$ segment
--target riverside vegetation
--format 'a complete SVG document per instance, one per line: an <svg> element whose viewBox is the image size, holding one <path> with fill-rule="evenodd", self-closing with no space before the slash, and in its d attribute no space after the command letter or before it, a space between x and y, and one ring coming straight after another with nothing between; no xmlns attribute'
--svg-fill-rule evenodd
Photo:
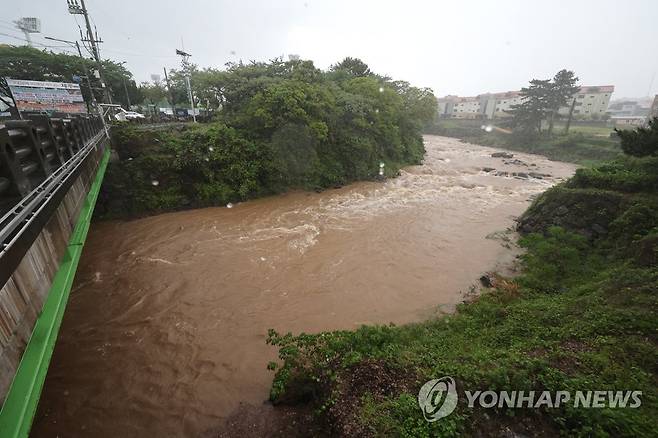
<svg viewBox="0 0 658 438"><path fill-rule="evenodd" d="M620 154L619 141L611 129L597 123L603 117L598 114L592 114L590 123L571 125L574 117L582 118L582 114L574 115L575 101L573 95L579 91L578 78L573 71L565 69L558 71L552 79L534 79L519 91L523 101L504 111L507 117L495 119L495 123L502 125L494 129L484 130L484 124L491 124L487 120L443 119L437 120L426 129L428 133L457 137L471 143L498 147L530 153L540 154L552 159L572 162L584 165L591 165L616 158ZM558 121L559 110L564 107L572 107L564 122Z"/></svg>
<svg viewBox="0 0 658 438"><path fill-rule="evenodd" d="M544 155L550 159L571 162L586 166L590 166L614 159L622 155L619 139L611 128L606 128L604 123L572 124L569 134L562 133L563 125L559 123L555 123L555 131L551 136L516 130L510 133L498 131L487 132L480 127L488 122L480 120L452 119L441 119L426 128L426 133L455 137L470 143L502 148L522 152ZM501 123L505 129L510 121L503 120Z"/></svg>
<svg viewBox="0 0 658 438"><path fill-rule="evenodd" d="M534 436L654 436L658 426L658 345L657 341L658 277L658 120L647 129L619 133L624 156L593 168L579 169L574 177L542 194L519 220L520 244L527 250L522 257L524 273L515 279L496 278L491 289L459 307L455 314L404 326L364 326L357 330L295 335L270 331L268 342L279 349L280 362L269 364L276 372L270 396L275 403L307 403L316 408L318 419L333 433L343 436L400 436L404 437L457 436L511 436L515 433ZM501 408L468 408L462 396L454 413L433 423L426 422L418 406L417 392L426 380L452 375L460 390L532 390L536 391L643 390L641 408L575 408L568 403L556 408L519 409Z"/></svg>
<svg viewBox="0 0 658 438"><path fill-rule="evenodd" d="M437 104L431 90L415 88L406 83L374 74L359 59L347 58L326 72L316 69L310 61L290 61L274 60L267 63L233 64L224 72L214 75L212 88L221 99L221 107L214 122L206 125L159 129L144 129L130 125L113 127L113 143L120 160L109 166L97 210L104 217L133 216L185 208L221 205L296 188L318 190L378 176L380 162L384 162L387 176L395 175L401 166L420 163L425 153L421 133L424 126L435 117Z"/></svg>

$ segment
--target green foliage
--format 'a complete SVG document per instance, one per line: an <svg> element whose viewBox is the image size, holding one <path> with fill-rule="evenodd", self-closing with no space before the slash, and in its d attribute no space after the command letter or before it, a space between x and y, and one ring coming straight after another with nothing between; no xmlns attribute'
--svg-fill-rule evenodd
<svg viewBox="0 0 658 438"><path fill-rule="evenodd" d="M550 80L544 80L532 79L528 87L523 87L520 92L523 98L522 102L513 106L509 112L512 116L512 126L519 129L524 132L528 133L541 131L541 124L550 108L551 104L551 84Z"/></svg>
<svg viewBox="0 0 658 438"><path fill-rule="evenodd" d="M622 150L629 155L641 157L646 156L658 156L658 118L654 118L649 121L648 127L639 127L634 130L614 130L621 139Z"/></svg>
<svg viewBox="0 0 658 438"><path fill-rule="evenodd" d="M581 235L570 233L559 227L550 227L545 235L537 233L531 233L520 240L520 245L528 250L522 257L528 273L523 277L523 284L533 289L549 292L556 292L562 290L568 280L575 277L586 269L592 269L591 260L586 260L585 256L587 248L587 239Z"/></svg>
<svg viewBox="0 0 658 438"><path fill-rule="evenodd" d="M512 134L497 132L487 133L481 129L482 121L448 119L437 122L425 129L426 133L456 137L468 142L518 151L543 155L553 160L572 162L588 166L597 164L622 156L618 138L601 137L600 133L604 128L572 126L572 134L558 134L548 138L534 131L515 130Z"/></svg>
<svg viewBox="0 0 658 438"><path fill-rule="evenodd" d="M139 87L140 91L144 98L144 102L148 104L157 105L168 100L168 94L166 89L161 82L157 82L152 84L147 82L143 82Z"/></svg>
<svg viewBox="0 0 658 438"><path fill-rule="evenodd" d="M77 54L73 55L61 53L55 53L26 46L14 46L0 45L0 100L13 107L4 78L50 81L72 82L72 76L85 76L85 66L90 73L96 68L96 63L90 59L80 58ZM107 60L102 62L103 74L112 94L113 101L126 105L127 103L125 89L127 89L132 104L140 103L143 98L133 79L131 73L120 63ZM103 92L100 84L100 80L91 75L92 85L96 99L101 101ZM87 81L81 81L80 86L86 101L90 101L91 96Z"/></svg>
<svg viewBox="0 0 658 438"><path fill-rule="evenodd" d="M629 158L620 159L594 168L578 169L575 176L569 182L569 187L590 187L608 190L614 190L625 192L658 191L658 158L649 157L649 158L641 160Z"/></svg>
<svg viewBox="0 0 658 438"><path fill-rule="evenodd" d="M181 131L149 131L128 126L114 129L114 142L122 161L111 165L109 171L138 184L133 188L120 182L121 192L114 189L115 178L110 177L106 186L106 198L123 198L107 208L106 216L131 215L183 207L225 204L295 187L309 189L322 189L377 176L380 162L386 162L388 175L395 174L401 165L420 163L425 153L420 129L436 114L436 101L430 90L414 88L405 82L392 82L361 69L359 75L336 75L336 70L326 73L316 69L310 61L284 61L277 59L267 63L233 64L225 72L209 71L200 72L193 66L189 66L190 74L204 77L204 86L215 92L222 107L218 114L218 122L207 127L197 127ZM167 193L162 206L154 205L160 195ZM180 72L172 72L172 80L177 81ZM158 186L151 185L151 180L158 180ZM177 198L181 204L172 206ZM349 65L358 66L354 59Z"/></svg>
<svg viewBox="0 0 658 438"><path fill-rule="evenodd" d="M574 102L574 94L578 92L580 88L577 84L578 79L575 75L574 72L563 69L554 76L553 81L550 85L548 103L547 101L548 111L548 118L549 122L548 133L549 138L552 134L554 125L554 120L560 108L565 106ZM569 117L572 116L571 111Z"/></svg>
<svg viewBox="0 0 658 438"><path fill-rule="evenodd" d="M523 100L520 104L514 105L509 113L513 116L512 126L525 133L542 133L541 121L549 119L548 136L552 134L555 116L560 108L568 104L573 95L581 88L576 85L578 80L573 71L562 69L551 79L544 80L532 79L529 86L521 89Z"/></svg>
<svg viewBox="0 0 658 438"><path fill-rule="evenodd" d="M400 326L364 326L356 330L293 336L270 331L269 342L279 348L281 366L276 371L271 396L274 401L312 399L317 405L350 406L351 416L335 415L331 409L320 411L336 430L360 430L371 436L501 436L507 434L554 436L651 437L658 428L658 393L656 389L658 346L655 342L658 295L658 194L642 182L655 173L655 158L619 160L593 169L601 175L587 174L573 179L541 196L522 218L520 226L535 225L521 241L527 252L522 256L523 274L514 280L499 281L492 291L458 307L458 313L420 323ZM461 399L454 413L433 424L425 421L415 399L424 381L448 375L456 380L458 389L547 391L642 390L642 406L636 409L581 409L568 404L552 409L469 409ZM372 363L406 370L396 379L397 389L383 396L374 382L385 381ZM342 383L358 369L373 369L366 380L348 388ZM590 232L597 224L600 232Z"/></svg>
<svg viewBox="0 0 658 438"><path fill-rule="evenodd" d="M347 57L342 61L335 65L331 66L331 71L338 72L344 72L352 76L357 77L363 77L370 76L372 73L369 68L364 62L357 58Z"/></svg>
<svg viewBox="0 0 658 438"><path fill-rule="evenodd" d="M464 436L464 418L458 414L454 414L437 422L429 423L423 417L418 415L419 408L417 398L411 394L403 393L397 397L378 402L366 394L361 413L360 421L367 426L377 436L383 435L410 438L426 438L435 437L439 438Z"/></svg>

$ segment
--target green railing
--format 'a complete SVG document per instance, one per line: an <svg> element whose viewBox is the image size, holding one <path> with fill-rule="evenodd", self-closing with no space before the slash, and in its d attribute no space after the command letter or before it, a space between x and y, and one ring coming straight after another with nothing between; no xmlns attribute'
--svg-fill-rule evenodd
<svg viewBox="0 0 658 438"><path fill-rule="evenodd" d="M101 160L96 176L82 207L78 219L40 315L37 320L28 344L25 350L0 414L0 437L5 438L28 437L37 408L46 375L74 278L104 175L110 155L110 149L107 147Z"/></svg>

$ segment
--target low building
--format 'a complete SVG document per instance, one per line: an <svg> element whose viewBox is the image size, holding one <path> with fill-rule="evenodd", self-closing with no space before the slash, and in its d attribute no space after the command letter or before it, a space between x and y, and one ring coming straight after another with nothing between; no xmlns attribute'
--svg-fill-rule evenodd
<svg viewBox="0 0 658 438"><path fill-rule="evenodd" d="M575 103L573 114L583 116L587 118L592 116L599 117L604 115L608 109L611 97L614 90L614 86L609 85L605 86L585 86L581 87L579 92L574 95ZM569 115L570 107L561 107L558 113L561 115Z"/></svg>
<svg viewBox="0 0 658 438"><path fill-rule="evenodd" d="M487 118L491 119L509 116L509 112L514 106L522 103L523 98L520 91L509 91L502 93L496 93L492 95L494 104Z"/></svg>
<svg viewBox="0 0 658 438"><path fill-rule="evenodd" d="M639 116L646 117L649 115L651 107L651 102L650 98L639 98L637 99L624 99L613 101L610 104L607 112L612 117L620 117Z"/></svg>
<svg viewBox="0 0 658 438"><path fill-rule="evenodd" d="M450 95L438 99L439 117L444 118L473 119L495 119L509 116L509 111L516 105L522 103L523 97L520 91L510 91L498 93L488 93L470 97L462 97ZM614 86L584 86L573 96L575 100L574 115L581 115L585 117L600 116L604 115L607 111L611 96L614 90ZM568 115L573 99L568 106L559 109L559 115Z"/></svg>
<svg viewBox="0 0 658 438"><path fill-rule="evenodd" d="M632 129L639 126L644 126L647 120L646 116L614 116L610 118L610 122L617 128L623 129L628 128Z"/></svg>

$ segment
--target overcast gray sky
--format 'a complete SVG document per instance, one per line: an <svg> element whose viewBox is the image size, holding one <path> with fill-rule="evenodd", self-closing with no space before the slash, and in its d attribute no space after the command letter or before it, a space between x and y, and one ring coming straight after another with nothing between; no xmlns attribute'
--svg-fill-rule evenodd
<svg viewBox="0 0 658 438"><path fill-rule="evenodd" d="M201 66L222 67L228 61L264 60L283 55L298 54L323 69L347 56L359 57L378 73L409 81L415 85L431 87L438 96L449 94L467 95L518 89L530 79L550 77L561 68L574 69L584 85L616 85L615 97L639 97L658 92L658 74L650 87L652 77L658 70L658 0L568 0L534 1L530 0L452 1L265 0L215 1L187 0L85 0L103 41L101 48L103 57L126 62L138 81L148 80L151 73L161 74L163 66L175 68L179 62L173 51L181 46L181 37L194 62ZM25 16L38 16L42 23L42 34L33 36L36 43L54 45L42 36L75 39L78 35L76 18L68 13L66 0L2 0L4 14L0 20L0 42L18 44L22 42L4 34L23 36L11 26L11 20ZM79 24L83 25L82 16L76 16Z"/></svg>

